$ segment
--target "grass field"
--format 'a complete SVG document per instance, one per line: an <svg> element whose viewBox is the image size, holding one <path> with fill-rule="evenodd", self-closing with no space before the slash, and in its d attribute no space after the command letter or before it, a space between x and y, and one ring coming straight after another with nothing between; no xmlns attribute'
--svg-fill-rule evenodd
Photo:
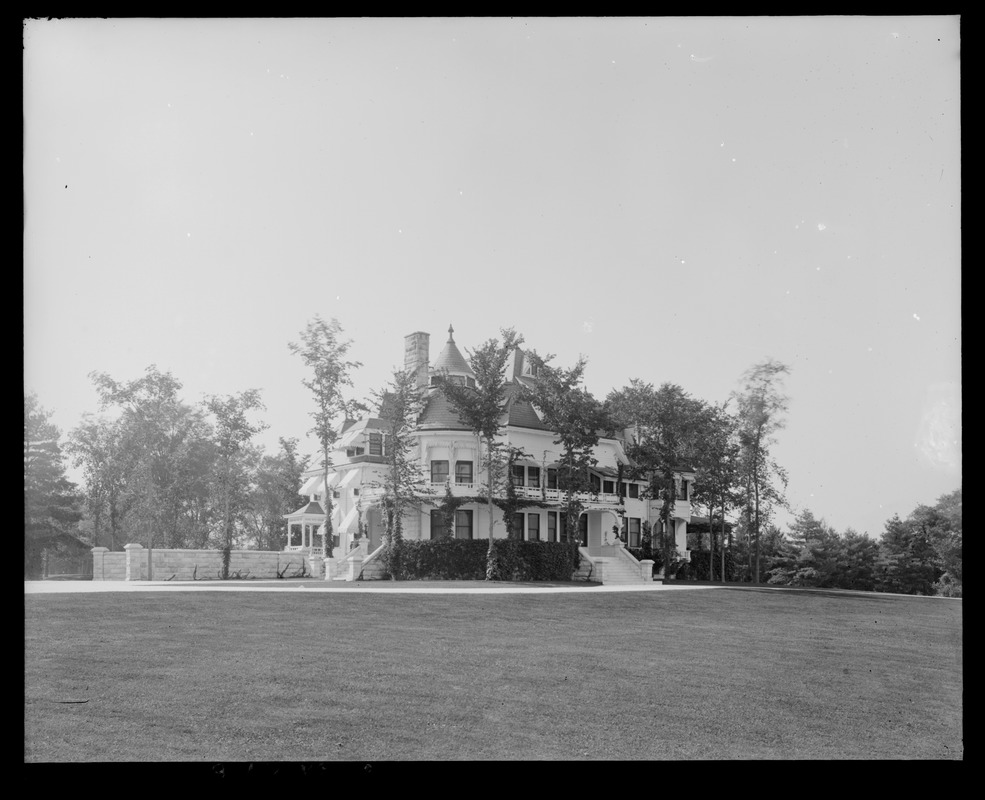
<svg viewBox="0 0 985 800"><path fill-rule="evenodd" d="M189 592L25 595L25 761L273 761L493 759L956 759L963 758L961 600L816 592L718 589L668 592L525 595L435 595L280 592Z"/></svg>

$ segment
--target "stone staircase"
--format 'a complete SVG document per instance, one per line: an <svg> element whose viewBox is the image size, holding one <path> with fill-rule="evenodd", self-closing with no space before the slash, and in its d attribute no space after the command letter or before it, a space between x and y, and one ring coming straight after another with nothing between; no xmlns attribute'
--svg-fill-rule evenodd
<svg viewBox="0 0 985 800"><path fill-rule="evenodd" d="M640 562L623 548L605 548L607 551L606 555L591 557L597 566L601 562L601 582L605 585L638 585L652 582L652 578L643 576Z"/></svg>

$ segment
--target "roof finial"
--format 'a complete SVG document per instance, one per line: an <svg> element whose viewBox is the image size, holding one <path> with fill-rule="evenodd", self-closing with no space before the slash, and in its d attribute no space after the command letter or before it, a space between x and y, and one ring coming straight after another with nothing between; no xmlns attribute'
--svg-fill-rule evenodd
<svg viewBox="0 0 985 800"><path fill-rule="evenodd" d="M448 329L449 335L449 342L453 342L453 328L451 324L450 324Z"/></svg>

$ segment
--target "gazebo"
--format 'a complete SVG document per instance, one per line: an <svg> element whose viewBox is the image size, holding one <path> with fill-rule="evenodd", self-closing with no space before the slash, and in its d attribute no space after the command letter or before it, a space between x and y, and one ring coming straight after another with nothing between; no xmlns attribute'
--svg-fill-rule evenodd
<svg viewBox="0 0 985 800"><path fill-rule="evenodd" d="M313 500L305 506L286 516L288 527L288 533L286 550L291 552L306 551L310 553L323 552L323 536L318 532L325 521L325 514L321 504ZM300 526L300 544L294 544L294 526Z"/></svg>

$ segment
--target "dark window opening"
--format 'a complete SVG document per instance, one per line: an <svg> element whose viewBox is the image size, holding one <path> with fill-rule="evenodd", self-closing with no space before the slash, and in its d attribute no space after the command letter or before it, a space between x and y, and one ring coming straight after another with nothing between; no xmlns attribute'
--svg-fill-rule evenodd
<svg viewBox="0 0 985 800"><path fill-rule="evenodd" d="M470 510L457 510L455 513L455 537L458 539L473 539L473 512Z"/></svg>
<svg viewBox="0 0 985 800"><path fill-rule="evenodd" d="M431 462L431 483L444 483L448 480L449 474L449 462L446 460L435 460Z"/></svg>
<svg viewBox="0 0 985 800"><path fill-rule="evenodd" d="M456 464L456 484L473 484L473 462L469 461L458 461Z"/></svg>

